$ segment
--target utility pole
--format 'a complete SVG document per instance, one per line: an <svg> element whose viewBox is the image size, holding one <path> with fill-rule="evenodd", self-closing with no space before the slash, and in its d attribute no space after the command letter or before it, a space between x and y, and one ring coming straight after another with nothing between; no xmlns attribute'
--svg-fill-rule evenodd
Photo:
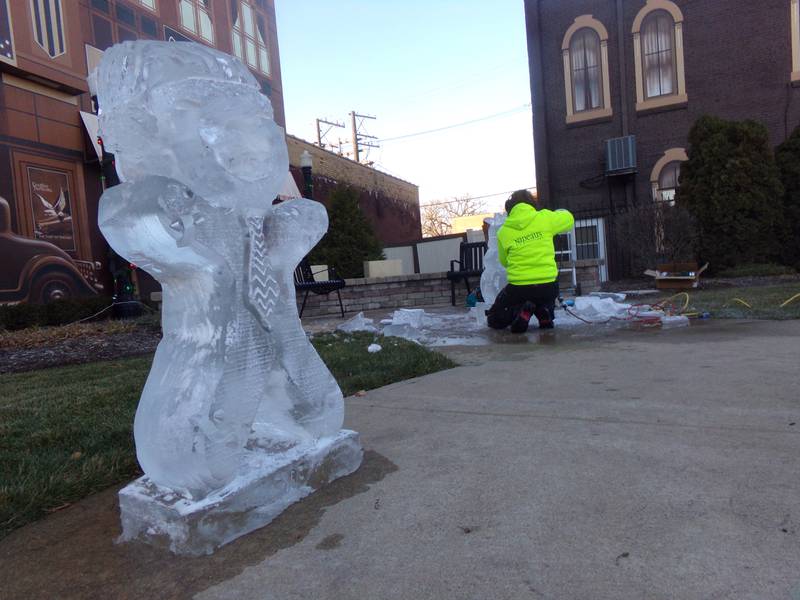
<svg viewBox="0 0 800 600"><path fill-rule="evenodd" d="M365 147L377 148L379 147L376 143L368 141L377 139L377 137L363 133L360 130L363 126L366 119L376 120L376 116L362 115L352 111L350 114L351 119L353 154L353 158L356 162L360 162L360 148Z"/></svg>
<svg viewBox="0 0 800 600"><path fill-rule="evenodd" d="M318 118L316 120L317 134L318 146L323 149L327 146L334 147L334 144L324 144L323 141L333 127L345 128L345 124L343 123L334 122ZM329 125L323 134L321 124ZM341 155L341 148L340 153Z"/></svg>
<svg viewBox="0 0 800 600"><path fill-rule="evenodd" d="M356 162L360 162L360 156L358 142L358 138L356 116L356 112L352 111L350 114L352 121L352 138L353 154L353 158Z"/></svg>

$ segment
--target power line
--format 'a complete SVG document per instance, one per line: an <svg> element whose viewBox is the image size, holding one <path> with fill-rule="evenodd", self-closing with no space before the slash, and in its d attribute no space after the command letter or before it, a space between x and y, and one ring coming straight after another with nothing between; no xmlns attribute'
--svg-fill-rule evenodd
<svg viewBox="0 0 800 600"><path fill-rule="evenodd" d="M530 102L516 108L467 121L446 126L429 130L378 140L378 143L385 143L438 132L464 126L516 113L520 112L531 107Z"/></svg>
<svg viewBox="0 0 800 600"><path fill-rule="evenodd" d="M393 171L380 162L376 161L374 163L375 167L390 175L399 179L405 180L404 177Z"/></svg>
<svg viewBox="0 0 800 600"><path fill-rule="evenodd" d="M489 194L466 198L457 198L447 201L442 201L431 203L421 204L420 207L422 208L430 206L437 206L446 205L467 200L477 200L509 194L520 189L525 189L529 191L535 191L537 186L529 186L524 188L517 188L517 189Z"/></svg>

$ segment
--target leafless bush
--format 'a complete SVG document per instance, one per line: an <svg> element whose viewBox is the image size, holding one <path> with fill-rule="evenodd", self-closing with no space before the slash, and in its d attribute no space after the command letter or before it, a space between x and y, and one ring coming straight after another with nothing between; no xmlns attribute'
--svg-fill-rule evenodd
<svg viewBox="0 0 800 600"><path fill-rule="evenodd" d="M656 264L691 261L696 258L695 250L697 239L697 231L694 219L685 209L663 202L659 202L640 207L636 207L617 217L617 223L620 245L627 250L631 258L632 273L641 273L646 269L656 268Z"/></svg>
<svg viewBox="0 0 800 600"><path fill-rule="evenodd" d="M421 215L423 236L428 237L446 235L451 232L451 222L453 218L478 214L484 212L484 202L465 196L446 201L436 201L430 204L421 206Z"/></svg>

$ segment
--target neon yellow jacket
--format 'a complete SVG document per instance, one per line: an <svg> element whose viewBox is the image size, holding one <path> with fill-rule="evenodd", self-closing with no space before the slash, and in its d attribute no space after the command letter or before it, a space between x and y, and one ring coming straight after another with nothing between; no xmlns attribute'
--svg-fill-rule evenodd
<svg viewBox="0 0 800 600"><path fill-rule="evenodd" d="M557 234L568 231L574 226L574 217L569 211L563 210L552 211L547 209L539 210L528 204L518 204L511 211L504 224L498 232L498 245L499 261L507 270L508 282L514 285L529 285L555 282L558 276L553 238Z"/></svg>

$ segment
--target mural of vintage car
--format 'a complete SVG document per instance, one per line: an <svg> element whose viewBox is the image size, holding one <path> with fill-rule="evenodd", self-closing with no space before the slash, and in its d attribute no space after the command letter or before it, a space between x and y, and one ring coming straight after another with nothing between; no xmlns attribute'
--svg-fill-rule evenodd
<svg viewBox="0 0 800 600"><path fill-rule="evenodd" d="M10 206L4 198L0 197L0 303L17 302L48 303L57 300L97 294L103 291L103 285L99 280L100 264L87 261L75 260L63 250L46 241L27 238L16 234L11 229L11 217Z"/></svg>

